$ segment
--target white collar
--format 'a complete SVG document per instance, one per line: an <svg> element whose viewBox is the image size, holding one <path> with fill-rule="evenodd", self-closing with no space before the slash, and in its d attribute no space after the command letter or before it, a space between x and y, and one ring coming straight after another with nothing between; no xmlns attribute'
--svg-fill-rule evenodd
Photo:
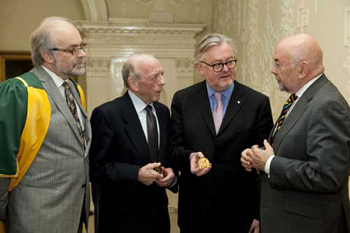
<svg viewBox="0 0 350 233"><path fill-rule="evenodd" d="M65 80L64 80L58 76L53 72L44 66L42 65L41 67L46 71L53 80L56 85L58 88L62 86L62 85Z"/></svg>
<svg viewBox="0 0 350 233"><path fill-rule="evenodd" d="M306 90L315 82L323 75L323 73L321 74L315 78L311 80L307 83L295 93L298 97L299 98L303 95Z"/></svg>

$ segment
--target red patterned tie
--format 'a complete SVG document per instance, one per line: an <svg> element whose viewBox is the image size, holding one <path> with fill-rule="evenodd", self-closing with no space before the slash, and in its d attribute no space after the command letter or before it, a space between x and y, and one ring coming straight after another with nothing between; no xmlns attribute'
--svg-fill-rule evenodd
<svg viewBox="0 0 350 233"><path fill-rule="evenodd" d="M217 134L220 128L222 122L223 116L223 108L222 99L221 101L222 94L220 93L216 93L214 94L216 101L217 99L217 104L216 108L213 113L213 117L215 126L216 134Z"/></svg>
<svg viewBox="0 0 350 233"><path fill-rule="evenodd" d="M62 84L65 89L65 94L68 107L70 110L75 120L80 136L80 141L84 146L85 138L80 121L78 115L76 103L75 103L73 94L67 82L65 82Z"/></svg>
<svg viewBox="0 0 350 233"><path fill-rule="evenodd" d="M292 94L288 99L284 105L281 112L280 117L278 119L273 136L274 138L275 136L281 127L286 117L287 113L292 105L293 103L298 97L296 94Z"/></svg>

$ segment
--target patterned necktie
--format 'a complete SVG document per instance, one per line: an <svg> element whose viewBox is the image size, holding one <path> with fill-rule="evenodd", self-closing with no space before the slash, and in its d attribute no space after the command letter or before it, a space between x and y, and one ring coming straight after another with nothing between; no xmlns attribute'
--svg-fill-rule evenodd
<svg viewBox="0 0 350 233"><path fill-rule="evenodd" d="M62 84L65 90L66 101L69 108L75 120L79 133L80 137L80 141L82 145L84 145L85 139L85 138L80 121L78 115L76 103L75 103L73 94L67 82L65 82Z"/></svg>
<svg viewBox="0 0 350 233"><path fill-rule="evenodd" d="M147 113L146 116L147 128L147 132L149 148L152 162L157 162L158 160L158 135L156 119L152 111L152 108L149 104L145 109Z"/></svg>
<svg viewBox="0 0 350 233"><path fill-rule="evenodd" d="M216 101L217 99L217 104L216 108L213 113L213 117L215 126L216 134L217 134L220 128L222 122L223 116L223 108L222 99L221 101L222 94L220 93L216 93L214 94Z"/></svg>
<svg viewBox="0 0 350 233"><path fill-rule="evenodd" d="M274 138L275 136L281 127L286 117L287 113L292 105L293 103L298 97L296 94L292 94L288 99L284 105L281 112L280 117L278 119L273 136Z"/></svg>

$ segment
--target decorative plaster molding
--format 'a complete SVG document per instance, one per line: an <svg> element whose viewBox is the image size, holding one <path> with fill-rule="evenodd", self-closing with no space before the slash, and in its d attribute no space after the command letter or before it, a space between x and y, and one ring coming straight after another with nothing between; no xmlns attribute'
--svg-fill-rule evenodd
<svg viewBox="0 0 350 233"><path fill-rule="evenodd" d="M284 0L281 8L282 14L281 24L280 26L281 36L282 38L287 37L294 34L295 32L295 23L294 14L295 16L294 10L295 0Z"/></svg>
<svg viewBox="0 0 350 233"><path fill-rule="evenodd" d="M183 57L181 58L176 58L175 61L176 72L178 77L193 77L194 64L194 60L193 56L192 58L187 57Z"/></svg>
<svg viewBox="0 0 350 233"><path fill-rule="evenodd" d="M344 46L350 47L350 7L346 7L345 9L344 18Z"/></svg>
<svg viewBox="0 0 350 233"><path fill-rule="evenodd" d="M86 20L97 21L107 21L108 19L108 14L107 7L105 1L106 0L80 0L84 10L85 18Z"/></svg>
<svg viewBox="0 0 350 233"><path fill-rule="evenodd" d="M87 76L92 77L98 77L107 78L109 75L111 64L111 60L110 58L100 57L88 57L86 60L86 72Z"/></svg>
<svg viewBox="0 0 350 233"><path fill-rule="evenodd" d="M318 13L318 1L320 0L314 0L314 10L316 16Z"/></svg>

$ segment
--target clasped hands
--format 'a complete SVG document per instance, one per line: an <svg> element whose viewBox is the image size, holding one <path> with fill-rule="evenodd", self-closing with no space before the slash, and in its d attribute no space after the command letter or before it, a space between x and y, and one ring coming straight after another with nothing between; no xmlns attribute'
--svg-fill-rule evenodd
<svg viewBox="0 0 350 233"><path fill-rule="evenodd" d="M272 147L267 141L268 140L264 140L264 147L266 148L261 148L260 149L258 145L255 145L251 148L245 149L241 154L241 161L242 165L247 171L251 172L253 168L257 169L259 171L264 171L266 163L270 156L274 155L274 151Z"/></svg>
<svg viewBox="0 0 350 233"><path fill-rule="evenodd" d="M158 186L163 187L169 187L172 183L174 179L175 175L172 168L167 168L161 167L163 175L154 170L154 168L161 166L161 163L150 163L140 168L138 174L138 180L142 183L148 186L155 182Z"/></svg>

